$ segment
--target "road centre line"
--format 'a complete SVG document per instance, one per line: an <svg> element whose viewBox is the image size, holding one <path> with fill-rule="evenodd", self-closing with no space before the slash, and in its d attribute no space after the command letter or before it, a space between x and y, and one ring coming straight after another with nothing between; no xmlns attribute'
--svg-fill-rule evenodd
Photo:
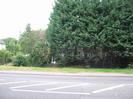
<svg viewBox="0 0 133 99"><path fill-rule="evenodd" d="M96 91L92 91L92 93L98 93L106 91L111 90L122 87L127 86L125 84L121 84L119 85L110 87L97 90Z"/></svg>
<svg viewBox="0 0 133 99"><path fill-rule="evenodd" d="M42 83L36 84L26 85L13 87L9 87L12 89L22 88L34 86L47 85L56 84L57 82L48 83L50 82L46 83Z"/></svg>
<svg viewBox="0 0 133 99"><path fill-rule="evenodd" d="M4 83L0 83L0 85L10 84L14 84L27 82L28 81L20 81L18 82L10 82Z"/></svg>
<svg viewBox="0 0 133 99"><path fill-rule="evenodd" d="M49 91L42 91L34 90L30 90L16 89L11 89L12 91L25 92L39 93L45 93L58 94L62 94L75 95L90 95L90 93L86 93L74 92L63 92Z"/></svg>
<svg viewBox="0 0 133 99"><path fill-rule="evenodd" d="M47 91L51 91L59 89L69 88L73 87L84 86L89 84L87 83L82 84L72 85L68 86L58 87L47 89L45 90Z"/></svg>

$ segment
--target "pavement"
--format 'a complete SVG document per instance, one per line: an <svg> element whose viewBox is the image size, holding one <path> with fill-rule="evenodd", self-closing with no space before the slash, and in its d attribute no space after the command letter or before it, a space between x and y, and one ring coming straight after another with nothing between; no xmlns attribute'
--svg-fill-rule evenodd
<svg viewBox="0 0 133 99"><path fill-rule="evenodd" d="M46 73L42 72L16 71L0 71L0 99L133 99L133 93L132 95L133 89L133 75L126 74L102 73L82 73L78 74L62 73Z"/></svg>
<svg viewBox="0 0 133 99"><path fill-rule="evenodd" d="M119 73L103 73L99 72L95 73L94 72L86 73L68 73L54 72L42 72L28 71L0 71L0 73L9 74L19 74L34 75L39 75L54 76L76 76L80 77L78 76L83 77L133 77L133 74L129 74Z"/></svg>

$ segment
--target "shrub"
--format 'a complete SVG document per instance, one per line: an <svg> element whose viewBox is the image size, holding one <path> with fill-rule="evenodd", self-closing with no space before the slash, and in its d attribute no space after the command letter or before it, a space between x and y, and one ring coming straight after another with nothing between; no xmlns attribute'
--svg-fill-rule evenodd
<svg viewBox="0 0 133 99"><path fill-rule="evenodd" d="M36 43L36 44L30 54L29 58L32 65L43 66L48 65L50 62L50 53L51 55L50 50L45 43L45 41L39 41L37 42Z"/></svg>
<svg viewBox="0 0 133 99"><path fill-rule="evenodd" d="M13 65L16 66L27 66L28 65L28 61L26 56L21 54L20 54L16 56L15 56L13 60Z"/></svg>
<svg viewBox="0 0 133 99"><path fill-rule="evenodd" d="M8 52L10 51L4 50L0 50L0 64L3 65L8 63L12 61L11 59L12 57L12 53Z"/></svg>

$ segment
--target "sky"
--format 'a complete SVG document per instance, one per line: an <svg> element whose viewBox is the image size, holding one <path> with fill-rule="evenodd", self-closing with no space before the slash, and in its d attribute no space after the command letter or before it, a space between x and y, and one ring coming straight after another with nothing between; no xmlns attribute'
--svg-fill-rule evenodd
<svg viewBox="0 0 133 99"><path fill-rule="evenodd" d="M52 9L54 4L54 0L0 0L0 39L6 38L9 37L17 38L18 39L20 35L24 30L27 24L30 23L33 30L40 29L46 30L44 29L46 29L49 22L49 18L51 13L52 13Z"/></svg>

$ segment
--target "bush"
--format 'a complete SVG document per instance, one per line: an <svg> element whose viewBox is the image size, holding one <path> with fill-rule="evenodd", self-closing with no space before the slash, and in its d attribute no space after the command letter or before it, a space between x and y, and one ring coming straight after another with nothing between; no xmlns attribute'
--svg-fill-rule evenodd
<svg viewBox="0 0 133 99"><path fill-rule="evenodd" d="M28 65L28 61L26 56L21 54L20 54L16 56L15 56L13 60L13 65L16 66L27 66Z"/></svg>
<svg viewBox="0 0 133 99"><path fill-rule="evenodd" d="M10 51L4 50L0 50L0 64L3 65L8 63L12 61L11 57L12 59L12 53L8 52Z"/></svg>
<svg viewBox="0 0 133 99"><path fill-rule="evenodd" d="M37 42L36 43L36 44L33 49L32 52L31 52L29 57L31 64L37 66L35 65L40 66L44 66L49 64L50 62L50 53L51 55L50 50L45 43L45 41L39 41Z"/></svg>

